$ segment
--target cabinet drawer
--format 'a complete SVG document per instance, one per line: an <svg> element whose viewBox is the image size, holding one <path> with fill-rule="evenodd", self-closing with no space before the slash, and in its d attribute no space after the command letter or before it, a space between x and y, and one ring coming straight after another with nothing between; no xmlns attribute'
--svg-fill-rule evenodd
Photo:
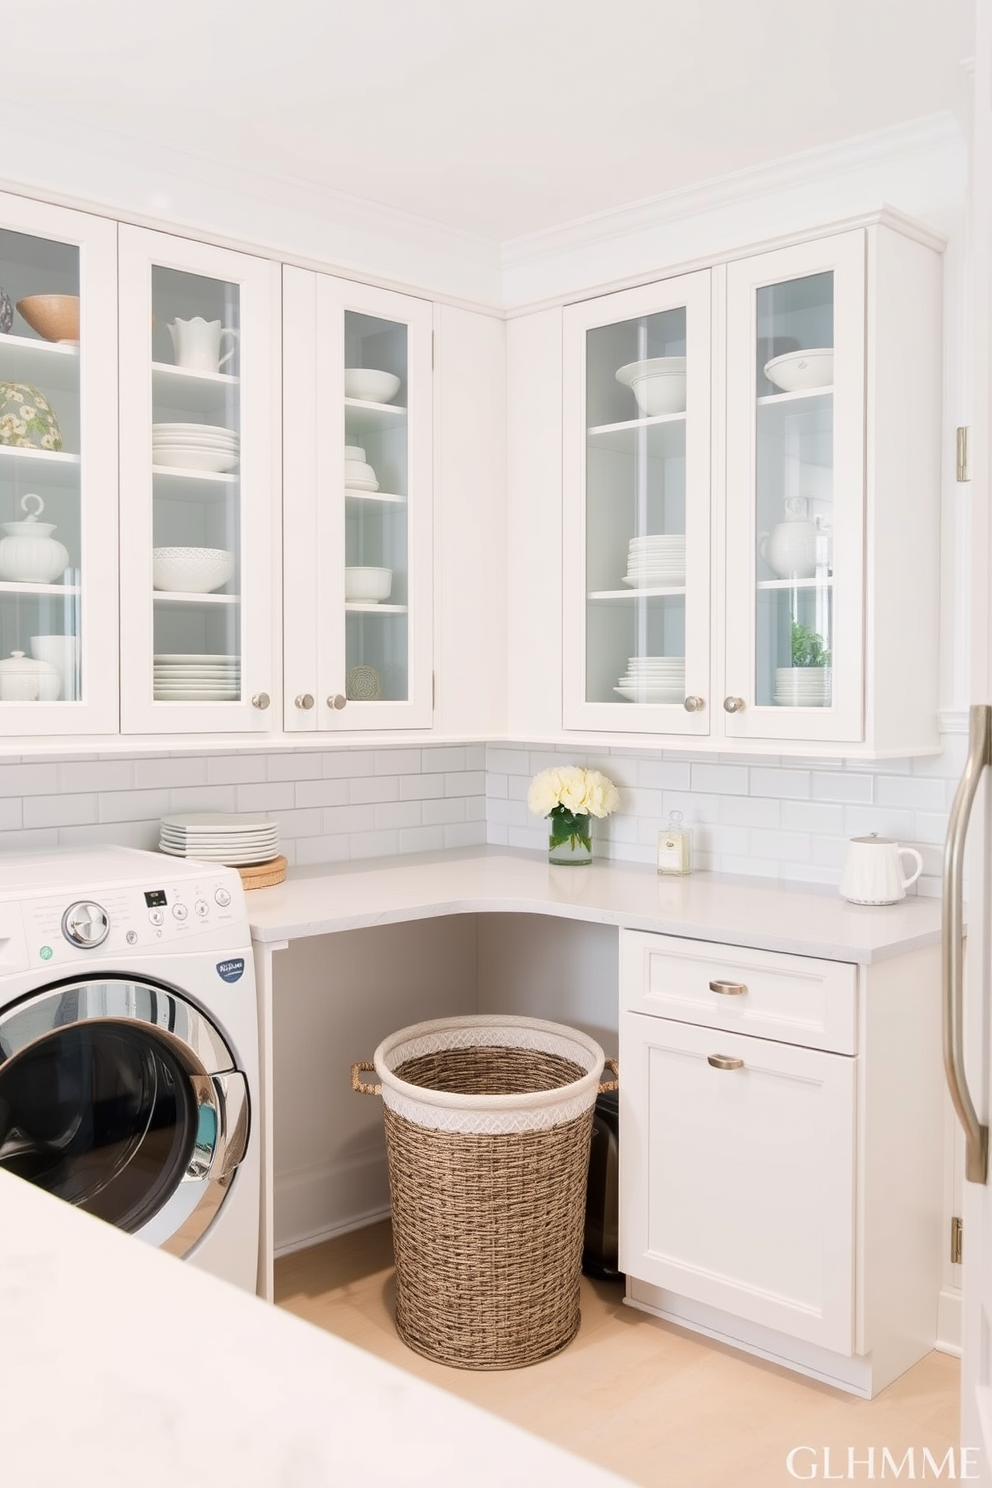
<svg viewBox="0 0 992 1488"><path fill-rule="evenodd" d="M850 964L635 931L621 933L620 997L623 1009L814 1048L849 1054L856 1053L857 968Z"/></svg>

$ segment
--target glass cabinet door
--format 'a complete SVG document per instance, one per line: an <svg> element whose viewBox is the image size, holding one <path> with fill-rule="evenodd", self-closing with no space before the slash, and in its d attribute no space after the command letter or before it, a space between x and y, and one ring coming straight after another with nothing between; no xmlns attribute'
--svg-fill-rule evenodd
<svg viewBox="0 0 992 1488"><path fill-rule="evenodd" d="M259 260L124 227L122 231L122 718L125 732L271 729L272 540L278 523L278 485L272 480L271 429L278 417L271 354L273 268Z"/></svg>
<svg viewBox="0 0 992 1488"><path fill-rule="evenodd" d="M288 730L420 727L431 724L430 658L431 652L431 307L427 302L289 268L284 273L288 422L311 436L287 443L285 452L287 621L285 725Z"/></svg>
<svg viewBox="0 0 992 1488"><path fill-rule="evenodd" d="M704 734L709 731L710 571L710 275L704 272L572 307L566 313L565 499L581 503L576 517L565 517L564 587L568 614L564 644L565 726Z"/></svg>
<svg viewBox="0 0 992 1488"><path fill-rule="evenodd" d="M863 234L853 233L731 265L728 271L728 376L727 733L747 737L851 739L861 738L863 561L864 371Z"/></svg>
<svg viewBox="0 0 992 1488"><path fill-rule="evenodd" d="M0 733L16 735L109 732L117 727L116 541L116 229L112 223L12 198L0 198Z"/></svg>

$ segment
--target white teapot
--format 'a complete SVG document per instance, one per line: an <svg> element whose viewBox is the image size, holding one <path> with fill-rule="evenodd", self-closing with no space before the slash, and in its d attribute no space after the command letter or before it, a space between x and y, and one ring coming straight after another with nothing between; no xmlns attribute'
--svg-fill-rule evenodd
<svg viewBox="0 0 992 1488"><path fill-rule="evenodd" d="M50 535L56 530L54 524L42 523L37 520L44 507L43 499L35 493L27 493L21 499L19 507L28 514L24 521L2 523L6 535L0 542L0 580L39 584L52 583L61 577L70 561L67 549ZM29 503L35 503L34 511L30 510Z"/></svg>
<svg viewBox="0 0 992 1488"><path fill-rule="evenodd" d="M819 520L808 519L806 498L790 496L785 503L785 521L775 526L770 533L761 534L758 545L760 555L779 578L812 578L816 571L818 555Z"/></svg>
<svg viewBox="0 0 992 1488"><path fill-rule="evenodd" d="M922 871L923 861L919 852L911 848L900 848L895 841L871 833L867 836L850 840L840 883L840 894L851 903L866 905L884 905L896 903L905 896L906 889L917 881ZM908 875L902 870L904 858L915 860L915 870Z"/></svg>

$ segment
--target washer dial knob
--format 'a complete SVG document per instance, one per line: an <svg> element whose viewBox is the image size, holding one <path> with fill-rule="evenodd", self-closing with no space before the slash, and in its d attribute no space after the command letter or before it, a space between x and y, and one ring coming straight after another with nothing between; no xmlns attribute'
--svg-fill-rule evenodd
<svg viewBox="0 0 992 1488"><path fill-rule="evenodd" d="M62 919L62 931L65 939L74 945L83 948L93 948L103 943L109 933L110 923L108 914L100 905L90 901L79 901L70 905L65 912Z"/></svg>

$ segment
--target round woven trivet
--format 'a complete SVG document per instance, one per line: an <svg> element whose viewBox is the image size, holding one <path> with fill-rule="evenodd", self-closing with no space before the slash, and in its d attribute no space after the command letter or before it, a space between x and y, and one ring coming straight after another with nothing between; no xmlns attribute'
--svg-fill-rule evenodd
<svg viewBox="0 0 992 1488"><path fill-rule="evenodd" d="M239 866L238 870L245 890L255 889L273 885L283 882L287 876L288 859L282 854L269 861L257 865Z"/></svg>

